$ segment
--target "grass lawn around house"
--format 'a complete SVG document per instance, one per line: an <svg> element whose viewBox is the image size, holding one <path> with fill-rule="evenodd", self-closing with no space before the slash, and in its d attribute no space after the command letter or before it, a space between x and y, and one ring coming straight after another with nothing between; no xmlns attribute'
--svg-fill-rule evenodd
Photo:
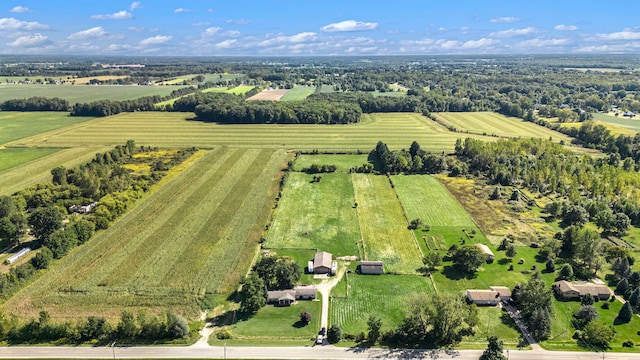
<svg viewBox="0 0 640 360"><path fill-rule="evenodd" d="M273 222L270 227L264 246L270 248L300 248L331 252L334 256L359 255L357 243L360 239L360 234L356 210L354 206L354 193L350 175L342 173L335 173L319 174L323 179L319 182L312 182L313 175L296 172L290 172L283 190Z"/></svg>

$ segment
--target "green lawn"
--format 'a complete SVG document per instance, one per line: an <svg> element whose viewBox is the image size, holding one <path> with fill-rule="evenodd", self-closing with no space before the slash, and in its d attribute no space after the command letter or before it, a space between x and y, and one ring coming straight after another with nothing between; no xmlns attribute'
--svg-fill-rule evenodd
<svg viewBox="0 0 640 360"><path fill-rule="evenodd" d="M603 121L602 122L630 129L636 132L640 132L640 118L637 117L631 118L621 116L617 117L606 114L595 113L592 118L595 120Z"/></svg>
<svg viewBox="0 0 640 360"><path fill-rule="evenodd" d="M60 149L44 148L0 148L0 172L31 161L54 153L61 150Z"/></svg>
<svg viewBox="0 0 640 360"><path fill-rule="evenodd" d="M325 165L335 165L338 172L348 172L353 167L358 167L368 162L367 160L368 154L342 154L338 155L334 154L328 154L308 155L302 154L295 160L294 170L299 171L303 168L309 168L312 164Z"/></svg>
<svg viewBox="0 0 640 360"><path fill-rule="evenodd" d="M406 228L408 224L399 202L386 176L365 174L351 174L354 187L356 201L358 202L358 217L363 240L363 244L366 260L377 260L384 261L385 270L389 272L414 273L422 267L422 254L412 232Z"/></svg>
<svg viewBox="0 0 640 360"><path fill-rule="evenodd" d="M87 85L18 85L6 84L0 86L0 101L34 97L57 97L67 100L70 104L92 102L107 99L114 101L121 100L133 99L145 96L151 96L156 95L165 96L170 94L174 90L180 88L180 86L149 86L127 85L101 85L97 86Z"/></svg>
<svg viewBox="0 0 640 360"><path fill-rule="evenodd" d="M64 112L0 112L0 145L12 141L53 130L84 122L94 118L88 117L70 117L68 113Z"/></svg>
<svg viewBox="0 0 640 360"><path fill-rule="evenodd" d="M305 99L316 91L316 87L310 86L296 86L293 88L282 97L280 101L300 101Z"/></svg>
<svg viewBox="0 0 640 360"><path fill-rule="evenodd" d="M350 175L341 173L321 174L322 180L317 183L310 182L314 176L296 172L290 172L274 220L270 228L265 246L272 248L311 248L330 252L337 256L346 255L358 255L357 242L360 238L356 213L354 206L354 196Z"/></svg>
<svg viewBox="0 0 640 360"><path fill-rule="evenodd" d="M433 293L434 289L428 277L412 275L358 275L353 273L348 275L348 280L344 277L338 286L348 286L348 298L340 297L333 297L331 304L331 313L330 322L339 324L345 333L356 334L367 331L367 320L371 314L381 318L383 331L392 329L399 325L406 314L407 309L406 305L413 293Z"/></svg>
<svg viewBox="0 0 640 360"><path fill-rule="evenodd" d="M314 301L302 300L291 306L287 307L278 307L271 305L267 305L261 309L252 317L246 320L240 321L228 328L233 335L242 338L247 337L279 340L294 339L310 339L314 337L320 329L321 307L321 297L318 292L318 299ZM311 313L312 320L309 325L302 325L299 321L300 313L304 311Z"/></svg>
<svg viewBox="0 0 640 360"><path fill-rule="evenodd" d="M477 308L479 320L475 335L464 338L463 342L468 343L476 343L485 346L488 336L496 336L501 340L505 342L506 348L515 349L520 342L521 333L513 321L506 312L500 308L494 307L481 306Z"/></svg>

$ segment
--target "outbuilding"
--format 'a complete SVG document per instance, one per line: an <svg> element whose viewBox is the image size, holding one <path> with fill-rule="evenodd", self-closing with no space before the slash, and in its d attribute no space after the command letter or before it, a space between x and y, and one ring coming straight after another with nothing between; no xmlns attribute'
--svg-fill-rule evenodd
<svg viewBox="0 0 640 360"><path fill-rule="evenodd" d="M486 257L486 261L489 262L493 262L495 257L494 253L489 249L489 247L483 244L479 243L478 243L476 244L475 244L483 253Z"/></svg>
<svg viewBox="0 0 640 360"><path fill-rule="evenodd" d="M363 274L384 274L384 272L383 261L361 261L360 266L360 273Z"/></svg>
<svg viewBox="0 0 640 360"><path fill-rule="evenodd" d="M319 252L315 254L313 262L313 274L330 274L332 270L332 254L327 252Z"/></svg>

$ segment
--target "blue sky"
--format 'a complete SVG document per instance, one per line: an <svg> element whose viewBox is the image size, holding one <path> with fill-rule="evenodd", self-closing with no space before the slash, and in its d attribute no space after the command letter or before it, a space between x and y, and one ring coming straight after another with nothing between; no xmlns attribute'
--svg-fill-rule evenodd
<svg viewBox="0 0 640 360"><path fill-rule="evenodd" d="M273 0L257 1L251 0L115 1L93 0L40 0L4 1L0 5L0 54L151 55L197 55L212 56L245 55L283 56L296 55L383 55L498 54L538 53L543 54L640 53L639 0L621 0L608 4L602 1L528 0L495 1L475 0L384 0L317 0Z"/></svg>

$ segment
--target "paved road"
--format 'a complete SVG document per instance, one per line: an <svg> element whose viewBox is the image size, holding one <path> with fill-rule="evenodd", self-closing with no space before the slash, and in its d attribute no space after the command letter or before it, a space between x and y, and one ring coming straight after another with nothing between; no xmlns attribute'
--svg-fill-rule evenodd
<svg viewBox="0 0 640 360"><path fill-rule="evenodd" d="M477 360L482 352L475 350L465 350L448 352L433 350L408 350L398 349L394 350L374 349L366 350L343 348L331 346L318 346L314 347L226 347L226 354L226 359L440 359ZM7 359L45 358L86 359L112 359L115 351L115 358L141 359L145 358L166 359L178 359L182 358L201 359L206 358L223 359L225 355L225 349L221 347L195 347L133 347L123 348L117 347L113 349L108 347L0 347L0 358ZM520 350L511 350L509 356L509 360L598 360L603 359L603 353L534 351ZM636 360L640 358L639 354L613 353L604 353L604 359L613 360Z"/></svg>

